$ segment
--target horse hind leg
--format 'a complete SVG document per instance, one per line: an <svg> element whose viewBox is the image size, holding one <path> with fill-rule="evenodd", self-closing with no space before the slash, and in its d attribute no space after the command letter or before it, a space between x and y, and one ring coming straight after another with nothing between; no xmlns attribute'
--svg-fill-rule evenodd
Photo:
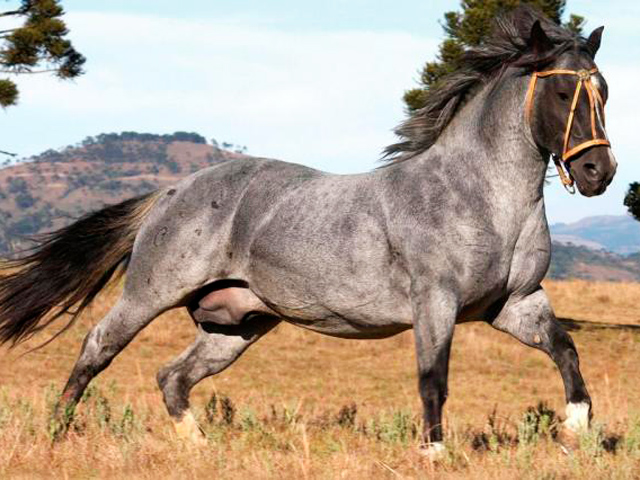
<svg viewBox="0 0 640 480"><path fill-rule="evenodd" d="M139 332L163 311L142 302L134 302L124 295L109 312L87 335L83 343L79 357L73 369L56 408L53 434L55 438L64 433L72 419L74 410L90 381L108 366L116 355L126 347L135 336Z"/></svg>
<svg viewBox="0 0 640 480"><path fill-rule="evenodd" d="M189 409L189 393L198 382L207 377L221 372L233 363L252 344L278 324L280 320L274 317L258 315L250 318L238 325L221 325L209 323L198 324L198 337L183 353L160 370L156 376L168 412L173 421L178 437L199 443L204 440L204 435Z"/></svg>

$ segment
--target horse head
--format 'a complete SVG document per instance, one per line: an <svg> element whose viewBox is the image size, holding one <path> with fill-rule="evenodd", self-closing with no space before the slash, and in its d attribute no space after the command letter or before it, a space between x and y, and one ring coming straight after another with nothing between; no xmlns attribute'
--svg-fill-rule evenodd
<svg viewBox="0 0 640 480"><path fill-rule="evenodd" d="M534 141L543 154L551 154L558 168L561 179L566 188L572 188L575 183L582 196L601 195L613 179L617 167L605 129L604 107L608 96L607 83L595 63L595 56L600 44L603 27L594 30L586 41L577 41L569 48L558 51L556 46L545 32L539 21L532 25L528 47L539 60L532 74L527 94L526 114Z"/></svg>

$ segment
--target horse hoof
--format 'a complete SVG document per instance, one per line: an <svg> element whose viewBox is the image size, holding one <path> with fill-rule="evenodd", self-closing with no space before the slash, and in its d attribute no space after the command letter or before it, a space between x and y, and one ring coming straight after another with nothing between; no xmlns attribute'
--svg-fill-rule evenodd
<svg viewBox="0 0 640 480"><path fill-rule="evenodd" d="M61 441L66 438L67 433L69 429L70 423L63 420L57 418L53 418L49 423L49 435L52 443L56 443Z"/></svg>
<svg viewBox="0 0 640 480"><path fill-rule="evenodd" d="M178 438L198 446L206 446L207 444L206 436L196 421L191 412L187 412L182 418L181 420L174 422L175 430Z"/></svg>
<svg viewBox="0 0 640 480"><path fill-rule="evenodd" d="M579 433L572 430L566 427L560 429L556 438L561 448L562 452L568 455L580 449L580 437Z"/></svg>
<svg viewBox="0 0 640 480"><path fill-rule="evenodd" d="M440 442L434 442L432 443L420 445L419 449L419 453L426 458L431 461L438 461L443 460L445 456L446 450L444 443Z"/></svg>
<svg viewBox="0 0 640 480"><path fill-rule="evenodd" d="M569 403L566 408L567 418L562 424L556 439L560 444L562 450L565 454L569 454L580 449L580 438L581 434L589 430L590 421L591 413L590 415L591 408L588 403L576 403L578 404Z"/></svg>
<svg viewBox="0 0 640 480"><path fill-rule="evenodd" d="M56 405L54 412L49 422L49 434L50 438L53 443L63 440L66 436L70 428L73 423L75 410L75 404L69 403L63 406L60 404Z"/></svg>

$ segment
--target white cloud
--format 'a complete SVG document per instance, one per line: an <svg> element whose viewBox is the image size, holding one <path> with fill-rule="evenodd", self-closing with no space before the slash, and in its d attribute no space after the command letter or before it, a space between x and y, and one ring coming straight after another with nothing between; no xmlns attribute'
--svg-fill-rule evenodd
<svg viewBox="0 0 640 480"><path fill-rule="evenodd" d="M23 83L23 109L56 111L58 115L86 119L97 131L126 129L151 130L193 129L209 135L247 145L251 153L277 157L335 171L362 171L372 167L382 148L393 140L390 130L402 119L402 92L411 87L422 62L434 54L438 40L417 37L399 32L378 32L296 33L212 20L182 20L143 16L87 13L69 15L69 23L76 43L88 57L87 74L71 85L46 78L26 79Z"/></svg>

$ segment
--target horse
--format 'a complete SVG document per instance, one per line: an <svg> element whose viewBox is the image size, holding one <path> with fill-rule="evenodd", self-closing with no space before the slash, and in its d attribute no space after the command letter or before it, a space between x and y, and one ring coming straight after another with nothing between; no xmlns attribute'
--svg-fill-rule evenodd
<svg viewBox="0 0 640 480"><path fill-rule="evenodd" d="M203 434L189 408L189 392L196 383L229 367L249 347L282 321L330 336L357 339L385 338L413 328L417 358L418 385L423 407L422 452L433 457L444 451L442 416L447 394L449 356L455 324L479 320L545 353L556 363L564 384L567 416L562 429L569 441L590 426L591 400L581 373L575 344L556 318L541 282L549 266L551 248L542 189L551 157L558 164L567 188L575 186L584 197L602 194L612 180L617 165L605 132L604 111L608 87L595 62L603 27L583 38L548 20L532 8L520 8L498 19L490 40L465 52L460 68L430 90L425 106L395 130L401 140L386 149L385 164L365 174L334 175L303 166L265 158L233 160L198 171L169 187L96 211L45 237L33 249L6 264L0 284L0 340L15 346L66 314L71 318L59 333L68 328L110 280L126 270L122 295L104 318L90 330L58 403L58 418L69 418L90 381L146 326L166 310L187 307L197 330L195 342L156 374L164 403L180 437L202 442ZM66 427L61 419L58 430L63 435Z"/></svg>

